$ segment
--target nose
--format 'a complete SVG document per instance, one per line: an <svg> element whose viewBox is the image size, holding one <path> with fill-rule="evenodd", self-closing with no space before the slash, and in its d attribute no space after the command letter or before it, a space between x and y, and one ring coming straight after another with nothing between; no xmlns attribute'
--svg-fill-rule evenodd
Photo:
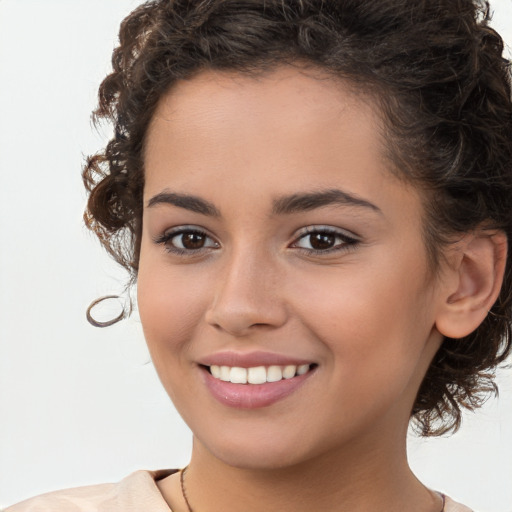
<svg viewBox="0 0 512 512"><path fill-rule="evenodd" d="M216 287L211 304L206 313L206 321L215 328L237 337L248 336L256 331L274 329L278 328L286 323L288 314L285 301L282 295L282 289L279 283L279 273L270 255L266 255L249 251L240 251L226 261L216 280Z"/></svg>

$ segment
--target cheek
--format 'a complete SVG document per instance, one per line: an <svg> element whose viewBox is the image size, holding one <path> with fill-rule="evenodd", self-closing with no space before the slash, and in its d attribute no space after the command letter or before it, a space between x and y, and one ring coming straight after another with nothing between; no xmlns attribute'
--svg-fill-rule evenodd
<svg viewBox="0 0 512 512"><path fill-rule="evenodd" d="M406 385L425 356L424 349L434 325L429 287L424 278L424 271L419 272L417 268L417 257L402 254L402 260L395 254L383 254L375 265L348 265L344 268L304 277L295 291L297 297L308 297L296 304L303 322L328 348L325 364L334 366L335 373L343 378L345 386L353 386L359 395L367 393L369 398L375 391L375 387L383 384L400 387Z"/></svg>
<svg viewBox="0 0 512 512"><path fill-rule="evenodd" d="M199 328L205 307L205 291L207 284L193 279L189 271L177 270L158 261L151 261L150 257L145 258L141 252L141 262L139 270L137 287L138 299L138 307L146 341L156 367L159 373L168 366L172 366L181 359L186 359L187 344L194 336L195 330Z"/></svg>

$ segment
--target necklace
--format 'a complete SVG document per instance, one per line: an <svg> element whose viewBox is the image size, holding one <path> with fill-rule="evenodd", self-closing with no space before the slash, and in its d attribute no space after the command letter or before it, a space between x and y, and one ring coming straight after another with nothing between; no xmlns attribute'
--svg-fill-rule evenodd
<svg viewBox="0 0 512 512"><path fill-rule="evenodd" d="M445 512L445 506L446 496L443 494L441 494L442 500L442 507L441 512ZM191 512L193 511L188 511Z"/></svg>
<svg viewBox="0 0 512 512"><path fill-rule="evenodd" d="M194 512L190 504L186 493L184 479L186 470L188 469L188 465L180 471L180 483L181 487L182 495L187 507L188 511L189 512ZM440 494L441 497L443 502L442 504L442 508L440 512L444 512L445 510L445 496L444 494Z"/></svg>
<svg viewBox="0 0 512 512"><path fill-rule="evenodd" d="M182 495L187 507L188 511L189 512L193 512L193 510L188 500L187 495L185 489L184 479L185 473L188 468L188 466L187 466L180 471L180 480Z"/></svg>

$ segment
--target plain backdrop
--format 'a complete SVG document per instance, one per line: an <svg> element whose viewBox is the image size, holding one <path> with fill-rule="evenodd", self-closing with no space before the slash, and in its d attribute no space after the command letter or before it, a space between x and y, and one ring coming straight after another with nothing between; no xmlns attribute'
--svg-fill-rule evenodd
<svg viewBox="0 0 512 512"><path fill-rule="evenodd" d="M109 329L92 328L84 319L87 303L101 295L121 292L127 276L110 261L84 227L81 218L85 197L79 174L84 156L100 149L110 131L94 132L89 119L100 81L110 70L110 59L120 20L140 2L136 0L0 0L0 508L47 490L119 480L134 470L184 466L191 449L191 436L162 389L148 355L136 316ZM447 493L481 512L512 512L512 371L500 372L501 398L489 402L483 410L466 416L462 430L455 435L444 439L422 440L410 436L410 462L420 478L431 487ZM494 0L494 25L512 45L512 0Z"/></svg>

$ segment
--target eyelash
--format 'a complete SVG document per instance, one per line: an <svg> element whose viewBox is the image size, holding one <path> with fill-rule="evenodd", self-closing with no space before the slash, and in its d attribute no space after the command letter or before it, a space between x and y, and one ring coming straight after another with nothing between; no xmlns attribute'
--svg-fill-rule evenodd
<svg viewBox="0 0 512 512"><path fill-rule="evenodd" d="M306 227L301 234L294 241L290 246L308 255L312 255L316 256L329 254L346 251L353 249L359 244L359 240L343 231L327 226ZM154 239L154 243L163 245L167 252L180 256L190 256L197 255L205 251L214 248L218 248L219 244L205 231L193 226L183 226L169 231ZM333 247L322 250L320 249L310 249L296 246L299 242L315 234L330 235L342 241ZM201 247L197 249L185 249L174 246L170 243L174 238L186 234L190 234L202 236L216 244L208 247Z"/></svg>
<svg viewBox="0 0 512 512"><path fill-rule="evenodd" d="M202 236L208 239L213 240L211 236L203 230L192 226L183 226L164 233L160 236L154 239L154 243L163 245L167 252L181 256L190 256L198 254L211 247L203 247L196 249L183 249L169 244L172 240L180 235L191 234ZM218 247L219 243L215 242L215 243Z"/></svg>
<svg viewBox="0 0 512 512"><path fill-rule="evenodd" d="M308 255L316 255L314 256L332 254L332 253L347 251L351 249L355 249L359 242L359 241L356 237L352 236L341 230L326 226L316 226L305 228L302 233L293 243L296 248ZM330 235L342 241L334 246L334 247L323 250L315 249L309 249L295 246L300 241L314 234Z"/></svg>

